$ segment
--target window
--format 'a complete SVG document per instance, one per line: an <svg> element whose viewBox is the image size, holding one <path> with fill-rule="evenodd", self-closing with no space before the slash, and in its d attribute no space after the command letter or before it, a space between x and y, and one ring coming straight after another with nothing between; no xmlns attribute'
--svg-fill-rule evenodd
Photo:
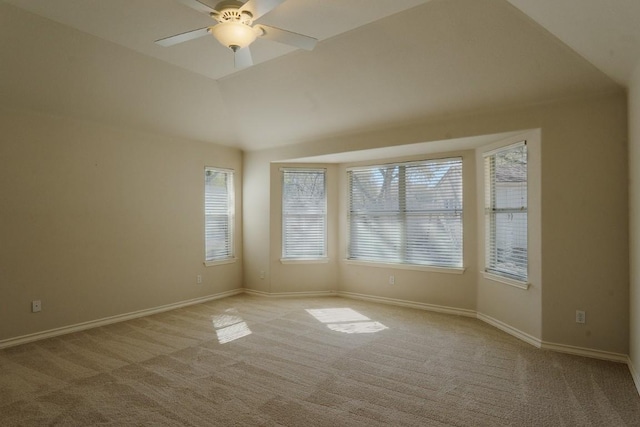
<svg viewBox="0 0 640 427"><path fill-rule="evenodd" d="M485 154L485 192L486 272L495 274L519 281L526 282L528 277L527 223L527 151L525 142L521 142Z"/></svg>
<svg viewBox="0 0 640 427"><path fill-rule="evenodd" d="M327 209L326 196L326 185L325 181L326 171L322 169L293 169L287 168L282 170L282 197L283 259L316 259L326 257L326 213Z"/></svg>
<svg viewBox="0 0 640 427"><path fill-rule="evenodd" d="M233 258L234 254L233 239L234 217L234 198L233 171L222 169L206 167L205 172L205 262L215 262Z"/></svg>
<svg viewBox="0 0 640 427"><path fill-rule="evenodd" d="M444 159L357 168L348 170L349 192L349 236L348 259L359 260L458 268L462 267L462 205L462 158L457 158Z"/></svg>

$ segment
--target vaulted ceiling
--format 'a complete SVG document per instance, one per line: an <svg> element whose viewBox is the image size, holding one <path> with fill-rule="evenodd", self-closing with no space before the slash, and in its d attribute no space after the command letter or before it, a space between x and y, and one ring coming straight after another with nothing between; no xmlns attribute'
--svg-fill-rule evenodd
<svg viewBox="0 0 640 427"><path fill-rule="evenodd" d="M208 36L165 49L153 43L155 39L209 25L210 18L175 0L0 0L0 106L97 121L110 125L216 143L252 150L325 139L342 134L375 130L428 118L588 95L623 89L640 55L640 3L636 0L458 0L288 0L261 18L259 22L316 37L320 42L311 53L267 40L257 40L251 47L255 65L238 71L233 68L233 53Z"/></svg>

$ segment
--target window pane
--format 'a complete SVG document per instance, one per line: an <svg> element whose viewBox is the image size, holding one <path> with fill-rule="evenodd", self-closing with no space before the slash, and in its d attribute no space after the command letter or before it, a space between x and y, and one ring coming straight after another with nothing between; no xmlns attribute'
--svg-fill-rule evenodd
<svg viewBox="0 0 640 427"><path fill-rule="evenodd" d="M401 221L398 215L392 214L387 215L377 214L355 214L351 216L350 227L350 259L391 262L402 262L401 249L401 232L402 228Z"/></svg>
<svg viewBox="0 0 640 427"><path fill-rule="evenodd" d="M233 257L233 231L234 209L233 180L233 172L229 171L212 168L205 168L205 261L211 261L225 259Z"/></svg>
<svg viewBox="0 0 640 427"><path fill-rule="evenodd" d="M407 259L410 263L419 264L454 266L462 266L462 219L461 214L433 214L429 215L411 216L407 218Z"/></svg>
<svg viewBox="0 0 640 427"><path fill-rule="evenodd" d="M373 169L355 170L350 172L350 207L352 212L367 212L371 213L376 212L380 213L385 212L398 212L399 206L398 167L378 167Z"/></svg>
<svg viewBox="0 0 640 427"><path fill-rule="evenodd" d="M462 267L462 159L456 158L354 169L348 172L350 197L349 206L350 243L348 258L353 259L451 267Z"/></svg>
<svg viewBox="0 0 640 427"><path fill-rule="evenodd" d="M282 177L283 207L283 258L317 258L326 256L326 199L325 170L291 169L284 169Z"/></svg>
<svg viewBox="0 0 640 427"><path fill-rule="evenodd" d="M487 271L525 281L527 277L528 258L527 253L527 168L526 145L518 144L493 153L485 158L485 177L486 193L485 197L486 211L486 253Z"/></svg>

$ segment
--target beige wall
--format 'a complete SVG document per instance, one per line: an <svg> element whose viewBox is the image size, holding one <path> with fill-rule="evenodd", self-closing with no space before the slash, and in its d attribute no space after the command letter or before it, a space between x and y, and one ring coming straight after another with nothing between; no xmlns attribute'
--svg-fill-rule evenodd
<svg viewBox="0 0 640 427"><path fill-rule="evenodd" d="M542 126L542 211L543 337L545 341L628 354L629 299L628 224L627 125L626 98L621 96L615 99L602 99L550 111L549 126ZM575 312L578 308L587 312L586 325L575 324Z"/></svg>
<svg viewBox="0 0 640 427"><path fill-rule="evenodd" d="M268 155L259 152L244 156L243 197L243 207L247 202L255 211L248 213L243 211L243 223L244 249L243 270L244 284L246 288L262 292L271 292L270 281L270 200L270 159Z"/></svg>
<svg viewBox="0 0 640 427"><path fill-rule="evenodd" d="M630 288L630 355L632 371L635 375L636 385L640 391L640 270L640 65L639 63L634 72L629 92L629 152L630 186L629 194L630 198L630 268L631 273Z"/></svg>
<svg viewBox="0 0 640 427"><path fill-rule="evenodd" d="M372 148L535 129L540 129L541 205L541 286L533 292L542 292L531 300L536 313L536 297L540 302L540 316L522 324L513 322L511 314L496 310L489 315L542 341L626 354L628 350L629 311L628 306L628 252L627 147L626 100L623 92L576 100L420 122L402 127L337 137L329 140L245 154L245 224L249 223L268 240L257 239L247 227L245 246L252 245L251 254L246 252L245 274L247 287L274 293L293 290L290 285L285 288L272 281L270 289L259 280L257 268L275 257L269 254L274 245L265 234L280 219L269 217L271 182L271 162L332 153L348 152ZM356 266L338 270L339 288L356 292L461 308L484 309L486 301L479 305L476 297L478 261L469 259L471 263L463 279L437 273L408 271L400 273L399 286L390 289L378 268ZM510 290L497 290L492 304L508 304ZM304 269L291 272L290 284L303 283L306 277ZM578 308L587 312L587 324L575 324L575 312ZM465 208L472 208L476 202L465 200Z"/></svg>
<svg viewBox="0 0 640 427"><path fill-rule="evenodd" d="M242 262L213 267L203 266L203 169L205 165L236 169L237 197L237 255L242 257L241 214L242 184L242 153L238 150L208 144L131 132L79 121L0 109L0 237L0 340L211 295L242 287ZM42 299L42 313L30 313L30 301ZM203 284L196 284L196 275L203 275Z"/></svg>

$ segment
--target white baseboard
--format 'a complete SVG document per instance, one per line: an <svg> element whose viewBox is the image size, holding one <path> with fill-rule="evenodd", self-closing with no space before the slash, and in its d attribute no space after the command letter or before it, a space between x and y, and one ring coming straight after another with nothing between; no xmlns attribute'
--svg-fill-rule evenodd
<svg viewBox="0 0 640 427"><path fill-rule="evenodd" d="M551 350L558 352L581 356L628 364L628 356L624 354L611 352L600 350L580 347L563 344L552 343L544 341L543 340L541 348Z"/></svg>
<svg viewBox="0 0 640 427"><path fill-rule="evenodd" d="M543 341L531 335L517 329L505 323L484 314L478 312L477 318L505 332L530 344L538 348L550 350L558 352L586 357L616 362L629 364L629 360L627 355L623 354L588 348L573 346L564 344L560 344Z"/></svg>
<svg viewBox="0 0 640 427"><path fill-rule="evenodd" d="M35 341L53 337L120 322L151 315L183 307L232 296L243 293L243 288L233 290L170 304L123 314L108 317L67 326L3 340L0 341L0 349L6 348Z"/></svg>
<svg viewBox="0 0 640 427"><path fill-rule="evenodd" d="M640 396L640 376L636 370L632 361L630 357L627 356L627 367L628 365L633 380L637 390Z"/></svg>
<svg viewBox="0 0 640 427"><path fill-rule="evenodd" d="M474 310L457 308L384 297L374 296L356 293L339 291L297 292L270 293L246 288L240 288L207 296L109 317L12 338L0 341L0 349L102 326L151 315L183 307L228 297L244 293L257 296L266 297L292 298L297 297L319 297L338 296L423 310L474 318L481 320L499 329L536 347L569 354L624 363L628 366L637 389L640 395L640 377L628 355L542 341L503 322Z"/></svg>
<svg viewBox="0 0 640 427"><path fill-rule="evenodd" d="M348 292L338 291L337 296L368 301L418 309L467 317L476 317L476 312L473 310L463 309L445 306L423 303L413 302L411 301L385 297L373 296L363 294Z"/></svg>
<svg viewBox="0 0 640 427"><path fill-rule="evenodd" d="M477 313L477 318L482 321L495 327L510 335L511 335L536 347L541 349L541 341L537 338L533 336L496 319L482 313Z"/></svg>
<svg viewBox="0 0 640 427"><path fill-rule="evenodd" d="M272 293L250 289L248 288L243 288L244 293L251 295L265 297L291 298L310 297L320 297L335 296L338 294L334 291L319 291L297 292L286 292Z"/></svg>

